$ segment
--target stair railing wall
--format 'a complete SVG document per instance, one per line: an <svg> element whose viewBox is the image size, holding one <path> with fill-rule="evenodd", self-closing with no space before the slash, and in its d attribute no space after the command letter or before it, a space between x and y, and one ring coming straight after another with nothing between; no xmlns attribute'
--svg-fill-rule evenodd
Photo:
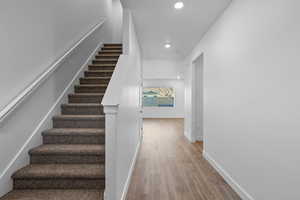
<svg viewBox="0 0 300 200"><path fill-rule="evenodd" d="M112 77L101 104L104 106L105 120L105 125L106 141L105 145L106 151L105 159L106 167L106 177L105 200L125 200L135 162L139 148L140 141L141 119L140 87L141 85L141 56L139 44L137 40L130 11L124 10L123 14L123 53L119 59Z"/></svg>
<svg viewBox="0 0 300 200"><path fill-rule="evenodd" d="M1 111L0 136L0 145L1 149L0 154L1 161L0 166L0 197L11 190L12 186L12 181L11 176L13 172L28 164L28 150L40 145L42 143L41 132L51 127L51 119L55 114L59 113L60 107L62 103L67 101L67 94L73 90L73 86L77 83L77 78L83 74L94 55L106 40L106 32L103 19L90 30L51 66L19 94L5 109Z"/></svg>

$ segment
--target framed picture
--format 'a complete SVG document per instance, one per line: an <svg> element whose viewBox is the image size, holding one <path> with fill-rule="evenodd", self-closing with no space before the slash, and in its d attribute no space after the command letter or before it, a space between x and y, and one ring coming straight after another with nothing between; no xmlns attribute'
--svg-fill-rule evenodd
<svg viewBox="0 0 300 200"><path fill-rule="evenodd" d="M175 92L173 88L154 87L145 87L147 88L143 88L143 106L146 107L174 107L175 99Z"/></svg>

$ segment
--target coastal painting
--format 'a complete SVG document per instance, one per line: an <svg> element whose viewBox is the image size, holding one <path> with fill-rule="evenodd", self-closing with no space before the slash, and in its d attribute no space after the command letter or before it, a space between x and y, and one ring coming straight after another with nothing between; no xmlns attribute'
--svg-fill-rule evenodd
<svg viewBox="0 0 300 200"><path fill-rule="evenodd" d="M173 88L166 88L156 87L153 87L149 88L143 88L143 106L146 107L174 107L175 96L175 92Z"/></svg>

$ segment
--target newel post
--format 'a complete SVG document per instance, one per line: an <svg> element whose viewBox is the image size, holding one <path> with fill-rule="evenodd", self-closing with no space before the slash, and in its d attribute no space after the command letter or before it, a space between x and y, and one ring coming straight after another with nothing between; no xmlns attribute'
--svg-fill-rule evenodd
<svg viewBox="0 0 300 200"><path fill-rule="evenodd" d="M116 200L117 187L116 182L116 173L117 175L116 168L116 164L117 166L116 160L117 154L116 156L117 150L117 117L119 105L104 105L105 121L105 200Z"/></svg>

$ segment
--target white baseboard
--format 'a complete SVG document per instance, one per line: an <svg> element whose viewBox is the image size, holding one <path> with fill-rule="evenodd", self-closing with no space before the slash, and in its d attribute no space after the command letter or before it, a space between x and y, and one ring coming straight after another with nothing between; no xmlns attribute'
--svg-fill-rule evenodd
<svg viewBox="0 0 300 200"><path fill-rule="evenodd" d="M0 197L11 189L12 185L8 185L7 181L2 181L3 178L7 178L6 179L10 178L11 174L15 171L20 168L25 164L24 159L23 160L22 155L27 154L28 150L37 144L36 138L42 131L49 127L50 122L52 117L53 116L58 113L60 109L60 105L67 99L67 95L72 91L74 86L78 80L79 76L83 74L85 69L92 60L99 49L102 45L102 43L99 43L85 62L79 69L67 86L60 95L47 113L42 119L34 130L22 146L18 151L14 157L10 162L5 169L0 175L0 186L5 185L5 189L6 191L4 192L2 191L3 194L0 194Z"/></svg>
<svg viewBox="0 0 300 200"><path fill-rule="evenodd" d="M127 195L131 181L131 180L135 167L138 157L140 149L140 148L142 141L142 137L141 137L137 146L136 151L134 157L132 161L132 165L131 165L127 179L124 187L122 195L121 200L126 200Z"/></svg>
<svg viewBox="0 0 300 200"><path fill-rule="evenodd" d="M246 192L246 190L239 185L221 166L221 165L216 162L208 153L204 151L203 154L204 157L213 167L224 179L237 193L243 200L255 200L250 194Z"/></svg>
<svg viewBox="0 0 300 200"><path fill-rule="evenodd" d="M191 134L189 132L185 131L184 130L184 135L186 138L190 143L194 143L195 141L191 138Z"/></svg>

